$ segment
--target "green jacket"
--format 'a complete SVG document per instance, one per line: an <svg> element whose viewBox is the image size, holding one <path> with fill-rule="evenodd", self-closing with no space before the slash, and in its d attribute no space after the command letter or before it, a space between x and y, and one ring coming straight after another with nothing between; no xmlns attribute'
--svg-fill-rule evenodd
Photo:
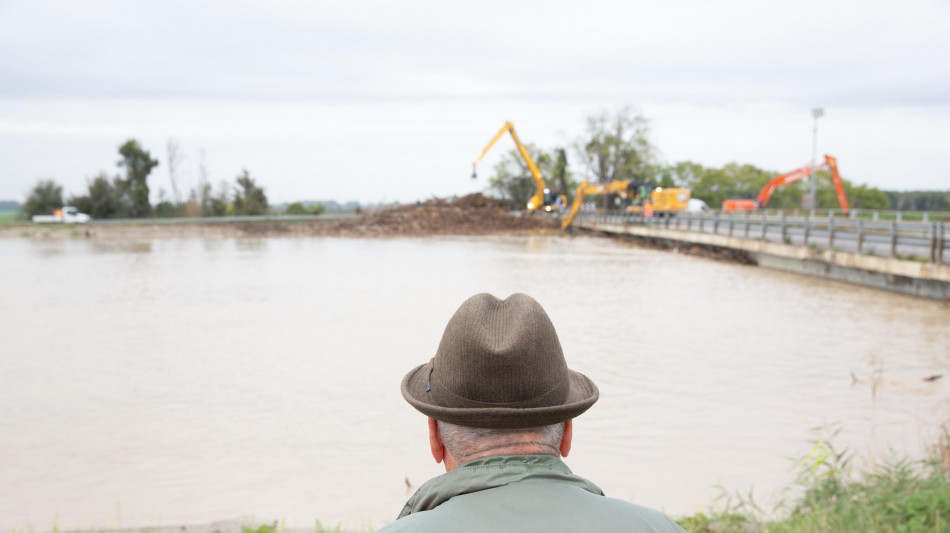
<svg viewBox="0 0 950 533"><path fill-rule="evenodd" d="M396 521L380 529L377 533L422 532L456 533L475 532L657 532L684 533L683 529L660 512L620 500L606 497L596 485L573 474L559 458L546 455L510 455L488 457L472 461L427 482L409 499Z"/></svg>

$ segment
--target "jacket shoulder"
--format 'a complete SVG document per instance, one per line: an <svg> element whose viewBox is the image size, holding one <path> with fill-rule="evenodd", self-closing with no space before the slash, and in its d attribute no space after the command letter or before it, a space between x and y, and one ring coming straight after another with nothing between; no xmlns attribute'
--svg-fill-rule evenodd
<svg viewBox="0 0 950 533"><path fill-rule="evenodd" d="M454 497L431 510L410 514L380 529L378 533L421 533L450 531L457 533L496 531L500 532L543 531L548 533L586 531L612 532L684 533L683 529L671 519L658 511L618 499L603 496L565 485L541 483L520 483Z"/></svg>

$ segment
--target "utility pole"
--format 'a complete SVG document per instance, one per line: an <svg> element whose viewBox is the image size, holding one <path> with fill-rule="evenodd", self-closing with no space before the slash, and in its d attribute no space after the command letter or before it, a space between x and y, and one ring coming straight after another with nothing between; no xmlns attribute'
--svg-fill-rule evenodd
<svg viewBox="0 0 950 533"><path fill-rule="evenodd" d="M810 173L810 187L809 200L810 216L814 217L816 210L816 181L817 179L814 173L817 155L817 129L818 119L822 117L824 113L823 108L812 108L813 120L813 150Z"/></svg>

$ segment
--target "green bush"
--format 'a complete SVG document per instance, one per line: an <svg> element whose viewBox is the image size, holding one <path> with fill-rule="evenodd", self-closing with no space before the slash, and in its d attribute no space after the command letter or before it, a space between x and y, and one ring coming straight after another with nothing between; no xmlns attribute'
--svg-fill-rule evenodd
<svg viewBox="0 0 950 533"><path fill-rule="evenodd" d="M319 215L325 212L325 206L322 204L313 204L308 207L303 205L301 202L295 202L288 205L283 214L292 215Z"/></svg>
<svg viewBox="0 0 950 533"><path fill-rule="evenodd" d="M947 470L937 462L913 460L895 457L871 466L868 471L853 475L850 452L836 450L831 442L840 429L829 437L814 441L812 449L798 461L799 473L793 490L801 494L788 505L779 505L772 514L783 518L769 521L751 497L721 496L713 508L679 520L679 524L692 533L717 532L772 532L776 533L819 532L825 533L866 532L903 533L950 532L950 482Z"/></svg>

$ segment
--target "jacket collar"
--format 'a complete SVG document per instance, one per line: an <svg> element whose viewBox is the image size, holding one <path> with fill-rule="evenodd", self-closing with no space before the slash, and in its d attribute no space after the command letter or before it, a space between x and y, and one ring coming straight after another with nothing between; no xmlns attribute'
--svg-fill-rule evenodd
<svg viewBox="0 0 950 533"><path fill-rule="evenodd" d="M571 484L598 495L603 495L602 490L591 482L573 474L570 470L559 458L548 455L503 455L482 458L468 462L451 471L430 480L421 486L406 503L397 519L413 513L431 510L453 497L489 489L529 479Z"/></svg>

